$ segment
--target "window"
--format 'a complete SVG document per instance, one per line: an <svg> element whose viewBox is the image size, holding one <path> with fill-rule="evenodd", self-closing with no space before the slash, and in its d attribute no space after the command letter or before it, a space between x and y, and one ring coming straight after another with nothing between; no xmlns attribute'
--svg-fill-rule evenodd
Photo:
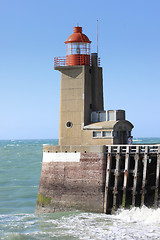
<svg viewBox="0 0 160 240"><path fill-rule="evenodd" d="M103 132L102 136L105 137L111 137L112 136L112 132L110 131L103 131Z"/></svg>
<svg viewBox="0 0 160 240"><path fill-rule="evenodd" d="M79 54L85 54L90 55L90 43L80 42L74 42L72 43L67 43L66 46L66 55Z"/></svg>
<svg viewBox="0 0 160 240"><path fill-rule="evenodd" d="M112 131L93 131L93 138L108 138L112 137Z"/></svg>
<svg viewBox="0 0 160 240"><path fill-rule="evenodd" d="M67 129L68 128L71 128L73 126L72 122L68 121L66 124Z"/></svg>
<svg viewBox="0 0 160 240"><path fill-rule="evenodd" d="M93 133L93 137L101 137L102 136L101 133L103 132L99 131L94 131Z"/></svg>

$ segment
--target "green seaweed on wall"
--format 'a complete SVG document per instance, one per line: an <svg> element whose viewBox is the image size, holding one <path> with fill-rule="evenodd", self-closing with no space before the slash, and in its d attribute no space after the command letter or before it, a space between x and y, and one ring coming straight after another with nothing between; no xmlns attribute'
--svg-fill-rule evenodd
<svg viewBox="0 0 160 240"><path fill-rule="evenodd" d="M41 194L38 194L37 201L37 205L41 205L43 207L50 204L51 202L51 198L49 197L47 197Z"/></svg>

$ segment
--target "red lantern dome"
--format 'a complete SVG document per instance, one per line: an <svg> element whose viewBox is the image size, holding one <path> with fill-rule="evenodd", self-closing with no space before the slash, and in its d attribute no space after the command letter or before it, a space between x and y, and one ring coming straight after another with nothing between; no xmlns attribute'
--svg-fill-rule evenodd
<svg viewBox="0 0 160 240"><path fill-rule="evenodd" d="M67 39L68 40L64 42L66 43L81 42L91 43L91 42L86 35L82 33L82 27L77 27L79 26L75 27L74 27L73 31L74 33L70 35Z"/></svg>
<svg viewBox="0 0 160 240"><path fill-rule="evenodd" d="M76 26L78 27L74 27L73 31L74 33L69 36L65 42L66 46L66 64L67 66L76 65L90 65L90 45L91 41L89 39L86 35L82 33L82 27Z"/></svg>

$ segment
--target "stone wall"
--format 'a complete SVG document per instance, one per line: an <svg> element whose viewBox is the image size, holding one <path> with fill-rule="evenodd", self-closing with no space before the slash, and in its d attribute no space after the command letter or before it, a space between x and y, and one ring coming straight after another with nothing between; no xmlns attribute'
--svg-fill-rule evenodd
<svg viewBox="0 0 160 240"><path fill-rule="evenodd" d="M70 152L63 153L61 152L55 153L48 152L46 150L43 160L42 169L41 173L36 212L50 212L71 210L75 209L87 211L99 212L103 212L104 198L105 182L105 178L106 162L105 155L103 151L99 152L74 152L74 154L77 154L74 162L74 155ZM50 157L46 156L50 153ZM44 148L46 149L46 145ZM56 148L52 146L55 149Z"/></svg>

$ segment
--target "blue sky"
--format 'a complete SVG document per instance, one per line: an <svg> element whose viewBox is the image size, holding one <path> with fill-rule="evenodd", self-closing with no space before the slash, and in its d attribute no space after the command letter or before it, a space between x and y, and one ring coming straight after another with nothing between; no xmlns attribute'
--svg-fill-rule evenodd
<svg viewBox="0 0 160 240"><path fill-rule="evenodd" d="M132 1L126 0L101 0L97 1L91 0L72 1L36 0L0 0L0 108L1 113L0 122L0 139L7 139L58 138L59 118L60 80L60 72L53 70L53 58L56 56L65 56L65 46L64 42L73 31L73 27L78 24L83 27L83 31L89 38L92 42L91 47L91 52L96 52L96 20L99 19L99 55L103 69L105 109L125 109L127 119L133 123L135 127L133 133L133 137L160 137L160 106L160 5L160 0L136 0Z"/></svg>

